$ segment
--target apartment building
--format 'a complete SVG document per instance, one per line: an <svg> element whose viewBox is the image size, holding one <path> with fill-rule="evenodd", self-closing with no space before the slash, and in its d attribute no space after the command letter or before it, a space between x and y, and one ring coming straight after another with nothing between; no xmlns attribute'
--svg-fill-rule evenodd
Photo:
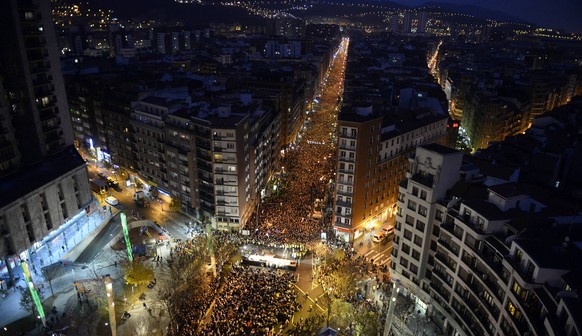
<svg viewBox="0 0 582 336"><path fill-rule="evenodd" d="M506 101L490 92L482 91L469 94L464 108L464 112L461 125L466 131L473 149L487 148L491 143L502 141L508 137L515 134L520 130L522 119L522 113L511 103Z"/></svg>
<svg viewBox="0 0 582 336"><path fill-rule="evenodd" d="M417 309L425 311L444 331L446 335L580 335L582 330L580 310L580 266L576 261L582 255L579 242L582 237L582 217L573 203L568 204L569 195L561 195L555 190L490 179L474 165L463 162L462 154L436 145L418 147L414 158L410 158L410 171L400 187L392 264L392 278L398 280L402 287L402 292L414 301Z"/></svg>
<svg viewBox="0 0 582 336"><path fill-rule="evenodd" d="M137 154L136 171L148 184L167 194L182 204L182 210L206 219L219 229L237 229L245 224L259 200L263 189L278 164L280 144L279 117L268 104L261 105L248 94L240 94L240 101L235 102L224 97L221 104L210 104L206 102L193 102L151 96L138 101L131 120Z"/></svg>
<svg viewBox="0 0 582 336"><path fill-rule="evenodd" d="M394 215L399 183L407 171L409 154L413 152L415 147L434 142L446 143L447 139L447 129L448 117L442 111L434 113L430 112L413 116L409 113L384 114L372 113L372 105L342 111L338 118L338 151L334 197L334 206L333 223L337 234L347 241L353 241L367 230L380 225Z"/></svg>

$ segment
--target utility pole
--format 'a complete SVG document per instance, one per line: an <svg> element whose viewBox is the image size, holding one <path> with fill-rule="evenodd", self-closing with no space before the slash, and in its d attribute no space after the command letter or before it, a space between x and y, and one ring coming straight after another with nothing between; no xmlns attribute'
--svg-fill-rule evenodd
<svg viewBox="0 0 582 336"><path fill-rule="evenodd" d="M397 293L398 293L397 283L399 283L399 280L395 280L397 281L393 282L393 286L391 296L388 305L387 315L386 316L383 336L389 336L390 330L392 326L394 314L394 309L395 309Z"/></svg>

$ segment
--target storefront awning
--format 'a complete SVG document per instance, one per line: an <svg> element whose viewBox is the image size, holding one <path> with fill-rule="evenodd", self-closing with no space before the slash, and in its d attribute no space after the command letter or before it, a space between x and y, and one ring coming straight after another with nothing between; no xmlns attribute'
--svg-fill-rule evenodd
<svg viewBox="0 0 582 336"><path fill-rule="evenodd" d="M350 229L337 226L334 226L334 230L335 229L342 232L348 233L352 233L353 231Z"/></svg>

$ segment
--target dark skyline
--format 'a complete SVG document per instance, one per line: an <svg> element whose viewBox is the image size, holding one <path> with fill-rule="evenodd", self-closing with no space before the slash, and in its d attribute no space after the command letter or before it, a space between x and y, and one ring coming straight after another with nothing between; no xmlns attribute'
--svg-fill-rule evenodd
<svg viewBox="0 0 582 336"><path fill-rule="evenodd" d="M533 24L548 28L558 28L565 29L571 32L582 32L582 1L570 0L557 0L553 1L539 0L515 0L511 1L501 0L480 1L476 0L458 0L436 1L414 0L392 0L395 2L410 6L417 6L434 2L449 3L461 5L470 5L500 12L517 17Z"/></svg>

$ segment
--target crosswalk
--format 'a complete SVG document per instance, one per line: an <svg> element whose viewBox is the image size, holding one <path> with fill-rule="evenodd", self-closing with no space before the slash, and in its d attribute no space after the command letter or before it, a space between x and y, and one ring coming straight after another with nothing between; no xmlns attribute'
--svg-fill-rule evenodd
<svg viewBox="0 0 582 336"><path fill-rule="evenodd" d="M390 259L392 247L389 247L381 251L371 250L364 254L364 257L368 260L373 259L375 265L382 266L390 262Z"/></svg>

